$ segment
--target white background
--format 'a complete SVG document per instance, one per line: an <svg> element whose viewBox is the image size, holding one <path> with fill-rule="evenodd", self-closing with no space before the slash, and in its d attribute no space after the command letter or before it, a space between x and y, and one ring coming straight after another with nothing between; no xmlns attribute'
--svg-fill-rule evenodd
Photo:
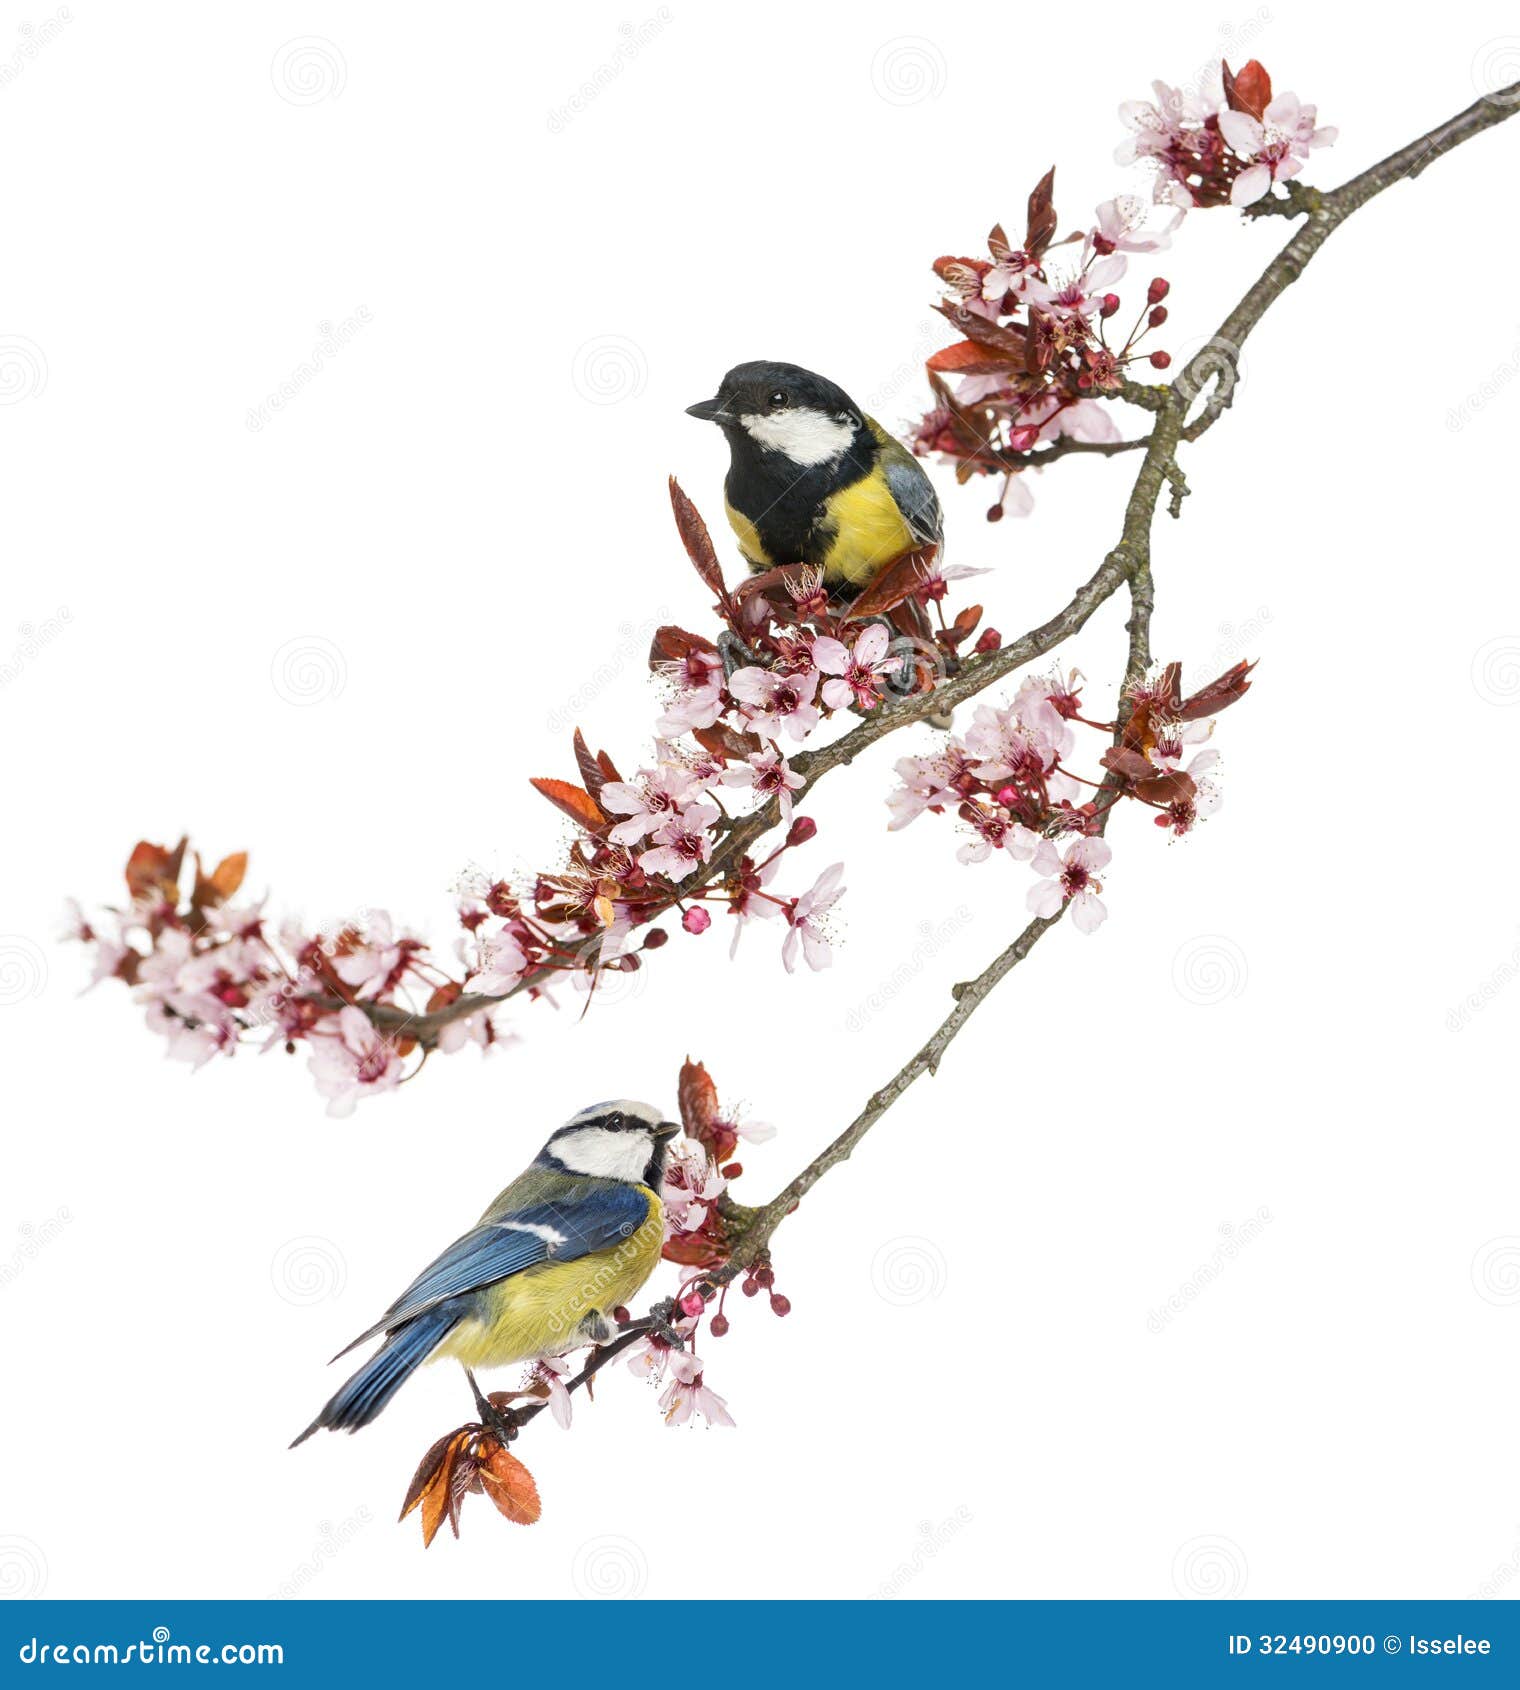
<svg viewBox="0 0 1520 1690"><path fill-rule="evenodd" d="M248 1053L188 1077L114 984L80 1000L86 958L55 943L63 896L115 899L131 842L191 830L210 852L251 849L250 889L316 923L367 905L441 937L458 871L553 862L564 833L525 777L569 771L569 720L629 763L648 751L655 698L640 661L652 623L704 610L667 518L667 471L719 517L722 442L681 413L739 359L777 356L826 370L895 427L921 408L936 253L974 251L1053 160L1063 229L1132 179L1111 162L1118 100L1252 52L1343 132L1311 177L1330 186L1467 104L1520 55L1505 7L1445 5L1438 28L1307 5L1086 7L1076 21L907 5L625 8L115 7L75 0L70 21L0 88L8 208L0 335L15 383L0 411L7 531L3 631L62 622L4 687L6 1167L0 1202L4 1352L0 1588L58 1596L433 1595L1109 1595L1471 1595L1520 1570L1515 1413L1520 1171L1511 1088L1520 927L1512 869L1520 628L1513 523L1520 333L1512 207L1520 125L1490 133L1358 215L1251 338L1235 411L1184 462L1195 490L1181 522L1158 521L1156 647L1200 681L1241 654L1262 659L1256 690L1221 722L1227 806L1196 838L1172 847L1137 813L1115 826L1109 924L1092 939L1062 927L776 1241L789 1321L747 1304L707 1360L738 1429L672 1431L621 1369L566 1434L542 1421L523 1444L546 1501L530 1532L471 1500L459 1545L392 1522L416 1458L469 1407L453 1368L426 1371L364 1435L284 1448L337 1380L323 1365L580 1104L615 1093L669 1102L686 1052L781 1136L743 1157L763 1197L838 1130L1024 921L1022 866L960 867L948 821L883 833L891 759L932 740L908 732L825 785L787 890L843 857L849 886L837 967L788 980L767 930L727 965L723 931L673 942L625 1001L576 1016L528 1005L512 1052L435 1061L417 1086L329 1123L300 1061ZM1133 465L1077 459L1044 476L1030 520L986 527L987 490L941 479L953 561L997 567L974 585L1006 635L1044 619L1113 542ZM1173 349L1210 333L1287 231L1198 213L1166 256ZM1116 603L1067 651L1106 708L1123 641ZM372 320L257 430L248 415L361 306ZM276 655L293 640L328 655L317 702L292 703ZM648 15L648 45L551 127ZM285 44L326 42L308 85ZM3 46L43 15L5 9Z"/></svg>

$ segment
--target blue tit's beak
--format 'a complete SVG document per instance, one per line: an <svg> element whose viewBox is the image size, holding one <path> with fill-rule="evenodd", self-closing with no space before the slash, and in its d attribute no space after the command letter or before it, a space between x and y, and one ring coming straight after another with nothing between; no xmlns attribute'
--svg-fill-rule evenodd
<svg viewBox="0 0 1520 1690"><path fill-rule="evenodd" d="M661 1143L668 1142L682 1132L681 1124L670 1122L662 1122L654 1131L653 1136L656 1141Z"/></svg>
<svg viewBox="0 0 1520 1690"><path fill-rule="evenodd" d="M730 417L730 413L724 409L720 399L716 398L704 400L687 407L686 414L701 420L720 423Z"/></svg>

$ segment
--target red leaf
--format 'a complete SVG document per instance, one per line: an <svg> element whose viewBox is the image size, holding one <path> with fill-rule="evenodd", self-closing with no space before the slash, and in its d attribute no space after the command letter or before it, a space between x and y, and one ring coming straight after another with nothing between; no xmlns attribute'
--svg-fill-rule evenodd
<svg viewBox="0 0 1520 1690"><path fill-rule="evenodd" d="M138 842L131 853L125 872L129 892L134 899L144 898L160 892L171 902L177 902L179 877L187 842L183 837L173 850L145 841Z"/></svg>
<svg viewBox="0 0 1520 1690"><path fill-rule="evenodd" d="M1098 760L1105 768L1133 780L1143 780L1155 775L1155 767L1141 752L1124 746L1106 748Z"/></svg>
<svg viewBox="0 0 1520 1690"><path fill-rule="evenodd" d="M1238 701L1250 689L1251 683L1247 678L1257 664L1241 660L1215 680L1177 705L1172 713L1175 719L1182 721L1195 720L1218 712Z"/></svg>
<svg viewBox="0 0 1520 1690"><path fill-rule="evenodd" d="M758 736L741 734L719 722L707 728L692 730L692 737L711 755L724 762L739 762L763 748L763 743Z"/></svg>
<svg viewBox="0 0 1520 1690"><path fill-rule="evenodd" d="M722 1245L703 1233L677 1234L665 1243L662 1249L663 1259L688 1267L706 1269L721 1265L726 1259L726 1252Z"/></svg>
<svg viewBox="0 0 1520 1690"><path fill-rule="evenodd" d="M247 852L238 852L223 858L209 877L201 873L199 854L196 855L196 875L192 902L198 907L207 908L221 905L234 895L242 883L246 872Z"/></svg>
<svg viewBox="0 0 1520 1690"><path fill-rule="evenodd" d="M1157 773L1150 778L1138 781L1134 789L1137 796L1150 803L1165 804L1190 799L1196 794L1196 783L1185 771L1171 770Z"/></svg>
<svg viewBox="0 0 1520 1690"><path fill-rule="evenodd" d="M929 579L931 564L938 548L931 546L904 553L878 573L866 589L849 608L844 620L858 620L887 613Z"/></svg>
<svg viewBox="0 0 1520 1690"><path fill-rule="evenodd" d="M609 755L604 751L599 751L593 756L581 732L577 727L573 737L573 746L578 768L592 799L599 803L602 786L609 781L617 781L621 779Z"/></svg>
<svg viewBox="0 0 1520 1690"><path fill-rule="evenodd" d="M1262 64L1254 59L1246 63L1238 73L1232 73L1226 61L1222 68L1224 89L1229 109L1244 112L1261 121L1266 107L1272 100L1272 88L1270 76Z"/></svg>
<svg viewBox="0 0 1520 1690"><path fill-rule="evenodd" d="M1022 325L1001 325L945 302L938 302L935 307L967 337L989 351L1001 354L1004 360L1022 368L1026 359L1026 349Z"/></svg>
<svg viewBox="0 0 1520 1690"><path fill-rule="evenodd" d="M533 1476L525 1465L492 1438L482 1438L476 1453L479 1464L477 1476L484 1492L507 1519L519 1524L532 1524L541 1517L541 1502Z"/></svg>
<svg viewBox="0 0 1520 1690"><path fill-rule="evenodd" d="M712 592L726 612L730 607L730 602L714 547L707 526L695 506L685 494L674 477L669 478L669 491L678 531L689 556L699 576Z"/></svg>
<svg viewBox="0 0 1520 1690"><path fill-rule="evenodd" d="M935 259L932 266L935 273L949 285L965 292L979 291L981 282L991 267L986 260L951 256L942 256Z"/></svg>
<svg viewBox="0 0 1520 1690"><path fill-rule="evenodd" d="M591 832L596 832L606 825L607 819L591 795L572 783L546 777L533 777L529 783L560 810L579 825Z"/></svg>
<svg viewBox="0 0 1520 1690"><path fill-rule="evenodd" d="M941 373L975 375L996 374L1007 370L1012 360L1002 353L990 353L975 341L963 340L933 353L926 361L927 368ZM1022 367L1022 358L1017 363Z"/></svg>
<svg viewBox="0 0 1520 1690"><path fill-rule="evenodd" d="M678 1103L684 1130L688 1136L701 1142L719 1116L719 1103L715 1084L703 1064L688 1058L683 1062L678 1081Z"/></svg>
<svg viewBox="0 0 1520 1690"><path fill-rule="evenodd" d="M651 643L648 662L652 670L661 662L682 661L694 651L716 654L717 647L704 637L674 625L663 625L656 630Z"/></svg>
<svg viewBox="0 0 1520 1690"><path fill-rule="evenodd" d="M1057 229L1057 217L1053 204L1053 185L1055 169L1053 165L1039 181L1030 195L1028 203L1028 219L1025 248L1035 260L1040 258L1054 237Z"/></svg>

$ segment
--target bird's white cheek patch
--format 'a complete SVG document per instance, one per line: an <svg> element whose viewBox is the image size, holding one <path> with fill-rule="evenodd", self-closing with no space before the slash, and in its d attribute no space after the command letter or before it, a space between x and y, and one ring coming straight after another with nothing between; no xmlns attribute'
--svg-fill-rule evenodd
<svg viewBox="0 0 1520 1690"><path fill-rule="evenodd" d="M568 1170L578 1174L632 1181L639 1180L651 1156L651 1142L645 1133L625 1131L619 1132L589 1126L561 1132L550 1141L550 1149Z"/></svg>
<svg viewBox="0 0 1520 1690"><path fill-rule="evenodd" d="M763 448L779 451L799 465L810 467L826 463L841 456L848 448L854 436L853 425L848 421L816 409L800 408L769 414L742 416L740 420L747 433Z"/></svg>

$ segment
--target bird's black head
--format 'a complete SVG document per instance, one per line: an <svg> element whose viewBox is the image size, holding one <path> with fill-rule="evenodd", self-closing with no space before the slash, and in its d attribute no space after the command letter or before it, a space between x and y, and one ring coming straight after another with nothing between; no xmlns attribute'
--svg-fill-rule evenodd
<svg viewBox="0 0 1520 1690"><path fill-rule="evenodd" d="M754 360L734 367L724 376L716 397L688 407L688 414L720 425L733 449L780 453L798 465L809 466L830 462L848 450L865 427L863 414L844 390L826 378L793 364Z"/></svg>

